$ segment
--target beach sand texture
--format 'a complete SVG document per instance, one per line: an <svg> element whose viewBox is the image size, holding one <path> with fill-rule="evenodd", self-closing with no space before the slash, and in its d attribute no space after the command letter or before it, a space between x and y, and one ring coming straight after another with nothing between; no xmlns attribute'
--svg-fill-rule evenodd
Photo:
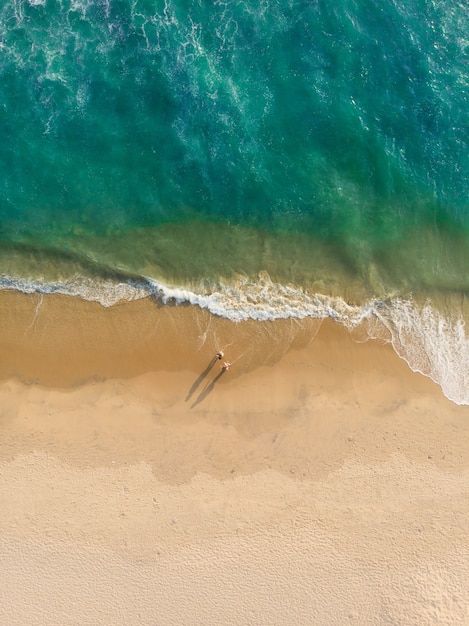
<svg viewBox="0 0 469 626"><path fill-rule="evenodd" d="M224 624L228 625L433 624L469 624L469 408L450 403L432 381L410 371L387 344L369 341L362 343L331 321L228 322L191 306L162 307L149 299L110 308L64 297L0 293L0 415L2 431L0 450L0 623L5 625ZM221 348L233 367L224 373L214 355Z"/></svg>

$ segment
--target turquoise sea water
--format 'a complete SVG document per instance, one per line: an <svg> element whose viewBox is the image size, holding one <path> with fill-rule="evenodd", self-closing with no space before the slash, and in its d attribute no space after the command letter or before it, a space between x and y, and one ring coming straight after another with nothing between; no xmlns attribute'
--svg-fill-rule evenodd
<svg viewBox="0 0 469 626"><path fill-rule="evenodd" d="M154 0L5 0L0 9L0 284L25 291L61 291L107 303L157 292L164 300L187 300L233 319L318 316L331 316L352 326L365 317L378 319L390 330L395 347L413 367L433 376L455 401L467 401L462 392L466 379L449 382L448 358L456 370L469 362L469 347L464 333L465 295L469 288L469 13L464 1L342 0L336 2L293 0L214 1Z"/></svg>

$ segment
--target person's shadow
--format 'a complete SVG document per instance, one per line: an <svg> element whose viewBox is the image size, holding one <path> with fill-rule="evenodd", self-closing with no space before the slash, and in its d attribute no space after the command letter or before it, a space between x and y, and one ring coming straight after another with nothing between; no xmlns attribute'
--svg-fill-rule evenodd
<svg viewBox="0 0 469 626"><path fill-rule="evenodd" d="M191 387L186 397L185 402L189 401L191 397L203 381L207 376L215 364L220 358L216 355L209 363L205 370L200 374Z"/></svg>
<svg viewBox="0 0 469 626"><path fill-rule="evenodd" d="M199 395L196 401L191 405L191 409L204 400L214 389L215 385L224 373L225 373L226 369L224 367L219 374L209 383L205 387Z"/></svg>

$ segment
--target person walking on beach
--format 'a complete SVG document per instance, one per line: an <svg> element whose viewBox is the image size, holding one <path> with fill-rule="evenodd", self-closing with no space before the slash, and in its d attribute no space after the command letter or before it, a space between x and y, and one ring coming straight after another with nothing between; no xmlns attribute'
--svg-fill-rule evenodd
<svg viewBox="0 0 469 626"><path fill-rule="evenodd" d="M228 361L224 362L222 367L222 371L227 371L229 370L231 366L231 362L226 362Z"/></svg>
<svg viewBox="0 0 469 626"><path fill-rule="evenodd" d="M224 354L225 353L221 350L216 353L216 357L219 361L220 360L223 358Z"/></svg>

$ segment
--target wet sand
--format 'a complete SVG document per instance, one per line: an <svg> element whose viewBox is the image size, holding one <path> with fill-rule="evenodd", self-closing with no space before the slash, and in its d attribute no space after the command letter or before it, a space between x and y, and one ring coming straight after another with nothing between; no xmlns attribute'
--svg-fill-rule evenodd
<svg viewBox="0 0 469 626"><path fill-rule="evenodd" d="M370 341L360 344L334 322L229 323L192 307L160 307L157 302L141 301L107 309L61 296L42 297L0 293L0 418L3 438L0 447L0 561L1 565L0 622L11 625L88 624L467 624L469 620L469 408L451 404L432 381L410 371L389 346ZM222 348L233 367L224 374L214 356Z"/></svg>

